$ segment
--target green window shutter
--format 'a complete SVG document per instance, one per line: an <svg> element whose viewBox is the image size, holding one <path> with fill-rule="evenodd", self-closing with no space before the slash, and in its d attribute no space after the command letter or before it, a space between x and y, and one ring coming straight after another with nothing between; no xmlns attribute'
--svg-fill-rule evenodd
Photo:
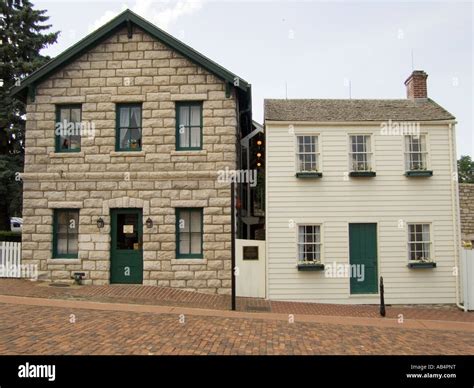
<svg viewBox="0 0 474 388"><path fill-rule="evenodd" d="M142 147L142 104L116 104L116 151L141 151Z"/></svg>
<svg viewBox="0 0 474 388"><path fill-rule="evenodd" d="M55 152L79 152L81 149L81 134L83 129L82 120L82 108L80 104L78 105L56 105L55 137Z"/></svg>
<svg viewBox="0 0 474 388"><path fill-rule="evenodd" d="M176 150L203 150L203 130L202 102L176 102Z"/></svg>
<svg viewBox="0 0 474 388"><path fill-rule="evenodd" d="M203 208L176 208L176 258L203 258Z"/></svg>
<svg viewBox="0 0 474 388"><path fill-rule="evenodd" d="M79 210L75 209L55 209L53 218L53 258L78 258L78 239L79 217Z"/></svg>

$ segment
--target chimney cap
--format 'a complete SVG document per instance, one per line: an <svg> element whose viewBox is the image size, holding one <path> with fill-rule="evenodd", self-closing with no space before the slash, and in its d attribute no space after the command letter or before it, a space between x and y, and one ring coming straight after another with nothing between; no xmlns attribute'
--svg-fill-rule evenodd
<svg viewBox="0 0 474 388"><path fill-rule="evenodd" d="M417 77L423 77L425 80L428 76L428 74L423 70L413 70L413 71L407 79L406 79L404 84L407 85L407 83L409 83L412 78Z"/></svg>

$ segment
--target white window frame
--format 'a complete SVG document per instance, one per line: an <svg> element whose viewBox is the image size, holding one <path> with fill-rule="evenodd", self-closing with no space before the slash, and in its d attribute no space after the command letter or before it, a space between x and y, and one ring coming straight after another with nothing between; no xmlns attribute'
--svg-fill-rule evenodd
<svg viewBox="0 0 474 388"><path fill-rule="evenodd" d="M311 133L306 134L302 133L298 133L300 134L296 134L296 146L295 144L296 150L295 156L296 166L296 172L301 173L321 172L321 164L320 141L321 138L319 134ZM310 137L315 138L315 152L299 152L299 138L303 137L301 138ZM315 161L315 170L306 170L300 169L300 155L305 155L307 154L314 155Z"/></svg>
<svg viewBox="0 0 474 388"><path fill-rule="evenodd" d="M373 146L373 139L372 141L373 135L370 133L348 133L348 142L349 150L348 154L349 170L351 172L364 172L375 171L374 157ZM353 152L352 147L352 137L364 136L362 137L369 139L365 142L366 146L365 145L366 150L362 152L356 151L358 152ZM366 155L366 159L367 169L354 169L353 154L359 154ZM363 163L365 162L356 162L359 163Z"/></svg>
<svg viewBox="0 0 474 388"><path fill-rule="evenodd" d="M434 261L433 252L433 243L432 238L433 234L432 229L432 224L428 222L408 222L407 225L407 236L408 242L407 247L408 261L413 262L430 262ZM413 241L411 239L411 226L424 226L426 225L428 226L429 240ZM418 252L416 250L412 251L412 244L423 244L422 252L426 251L424 245L428 243L428 257L423 257L412 259L412 252ZM423 229L421 233L423 237Z"/></svg>
<svg viewBox="0 0 474 388"><path fill-rule="evenodd" d="M404 137L405 171L425 171L430 169L429 164L428 134L423 133L418 135L405 135ZM410 151L410 144L412 145L412 140L410 140L410 143L408 139L412 139L417 138L423 139L420 144L421 144L421 150L416 152ZM421 155L421 160L424 165L420 168L412 168L412 160L410 160L411 155Z"/></svg>
<svg viewBox="0 0 474 388"><path fill-rule="evenodd" d="M302 223L297 225L296 235L297 239L297 243L296 254L298 264L321 264L323 261L323 231L322 224L308 223ZM315 242L300 242L300 227L319 227L319 241ZM300 257L300 245L315 245L319 246L319 259L312 260L302 259Z"/></svg>

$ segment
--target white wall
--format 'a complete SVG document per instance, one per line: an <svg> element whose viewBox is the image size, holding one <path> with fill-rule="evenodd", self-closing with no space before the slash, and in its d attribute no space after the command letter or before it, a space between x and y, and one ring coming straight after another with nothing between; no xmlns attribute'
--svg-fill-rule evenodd
<svg viewBox="0 0 474 388"><path fill-rule="evenodd" d="M405 178L404 145L403 135L388 136L380 134L380 123L355 126L294 125L294 134L287 125L266 122L266 182L267 295L268 299L323 302L328 303L378 303L378 296L350 296L349 278L326 278L324 272L299 272L296 267L297 227L291 227L291 223L322 223L322 262L326 264L334 262L349 263L348 222L376 222L378 226L378 275L384 277L386 303L455 303L455 278L452 273L455 262L457 234L453 219L452 171L454 158L450 145L448 125L421 125L421 131L428 134L429 164L435 175L428 178ZM431 222L432 256L438 265L436 269L407 269L407 228L398 228L399 220L406 222ZM348 133L373 133L376 178L343 178L348 169ZM319 134L322 179L296 179L295 135L300 134Z"/></svg>
<svg viewBox="0 0 474 388"><path fill-rule="evenodd" d="M265 245L265 241L257 240L252 240L236 239L236 266L238 269L238 273L236 273L236 294L240 297L254 297L265 298L265 267L266 263L265 258L266 250ZM258 247L258 260L243 260L243 247L250 246Z"/></svg>

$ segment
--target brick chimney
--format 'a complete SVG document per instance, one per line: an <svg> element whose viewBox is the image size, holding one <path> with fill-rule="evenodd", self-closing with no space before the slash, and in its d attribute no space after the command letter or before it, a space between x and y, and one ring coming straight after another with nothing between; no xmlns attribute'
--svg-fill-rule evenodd
<svg viewBox="0 0 474 388"><path fill-rule="evenodd" d="M407 98L412 100L419 99L425 99L428 97L427 92L427 79L428 75L424 71L420 70L414 70L412 74L408 78L405 83L407 90Z"/></svg>

